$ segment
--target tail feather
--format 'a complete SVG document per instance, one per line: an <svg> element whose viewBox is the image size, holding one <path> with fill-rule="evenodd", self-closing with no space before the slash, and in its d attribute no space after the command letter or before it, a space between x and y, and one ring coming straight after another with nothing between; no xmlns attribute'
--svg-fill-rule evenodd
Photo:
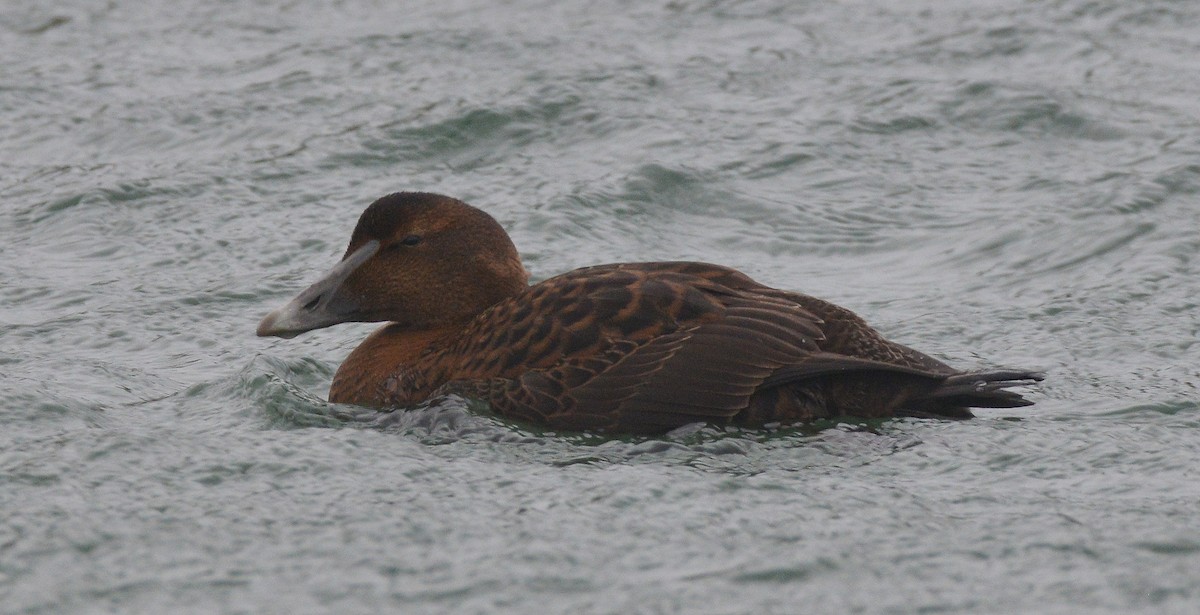
<svg viewBox="0 0 1200 615"><path fill-rule="evenodd" d="M982 407L1019 407L1033 404L1016 393L1005 389L1012 387L1031 385L1044 379L1044 373L1008 370L1004 371L963 373L948 377L939 387L927 395L926 399L945 399L958 398L972 403L967 404ZM993 402L1000 405L992 405Z"/></svg>
<svg viewBox="0 0 1200 615"><path fill-rule="evenodd" d="M946 418L972 418L969 407L996 408L1012 408L1033 405L1032 401L1027 400L1018 393L1007 389L1014 387L1031 385L1044 379L1042 372L1018 370L997 370L995 371L962 373L947 377L939 387L906 404L903 414L910 416Z"/></svg>

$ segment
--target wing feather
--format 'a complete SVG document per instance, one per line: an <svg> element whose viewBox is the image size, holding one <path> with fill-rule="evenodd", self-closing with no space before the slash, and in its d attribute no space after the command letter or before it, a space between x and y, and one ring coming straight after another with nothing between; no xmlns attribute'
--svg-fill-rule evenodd
<svg viewBox="0 0 1200 615"><path fill-rule="evenodd" d="M909 411L960 417L970 413L952 404L974 398L993 405L1017 405L1020 397L1001 389L1027 374L1002 372L982 391L972 380L956 380L938 395L938 388L957 372L936 359L884 339L849 310L805 295L767 288L735 270L699 263L645 263L589 267L546 280L478 318L457 343L441 350L436 358L447 390L483 398L500 414L561 429L612 429L629 432L656 432L699 421L806 419L838 412L887 417L914 399Z"/></svg>

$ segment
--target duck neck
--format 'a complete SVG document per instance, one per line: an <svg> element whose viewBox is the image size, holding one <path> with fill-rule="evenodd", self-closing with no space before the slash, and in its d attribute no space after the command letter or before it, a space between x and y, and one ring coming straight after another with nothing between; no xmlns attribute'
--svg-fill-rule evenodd
<svg viewBox="0 0 1200 615"><path fill-rule="evenodd" d="M379 328L355 348L339 368L333 379L328 399L334 403L346 403L374 407L403 406L422 402L441 384L426 370L419 369L423 354L433 344L461 327L453 326L416 330L392 323Z"/></svg>

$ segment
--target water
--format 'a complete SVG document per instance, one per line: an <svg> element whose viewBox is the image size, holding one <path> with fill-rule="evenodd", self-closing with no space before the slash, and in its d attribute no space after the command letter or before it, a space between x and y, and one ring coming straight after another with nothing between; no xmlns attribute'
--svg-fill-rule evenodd
<svg viewBox="0 0 1200 615"><path fill-rule="evenodd" d="M0 551L0 611L7 613L626 612L651 613L1193 613L1200 607L1200 406L1197 402L1200 275L1200 85L1191 77L1200 48L1200 7L1174 2L690 2L191 2L165 3L13 2L0 7ZM894 421L771 431L695 429L652 440L555 435L494 419L454 399L380 421L322 401L333 370L371 326L349 325L282 341L254 338L256 321L337 260L359 211L376 196L404 188L446 192L489 210L509 229L536 279L587 264L624 260L701 259L736 266L767 283L826 297L858 311L894 338L964 367L1017 366L1049 371L1031 409L985 411L973 422Z"/></svg>

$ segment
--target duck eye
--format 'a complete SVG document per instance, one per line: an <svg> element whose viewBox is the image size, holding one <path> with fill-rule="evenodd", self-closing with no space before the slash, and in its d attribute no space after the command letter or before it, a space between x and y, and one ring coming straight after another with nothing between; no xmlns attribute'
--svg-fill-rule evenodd
<svg viewBox="0 0 1200 615"><path fill-rule="evenodd" d="M409 247L421 243L421 235L408 235L408 237L402 239L394 244L389 245L387 250L402 250L406 247Z"/></svg>

